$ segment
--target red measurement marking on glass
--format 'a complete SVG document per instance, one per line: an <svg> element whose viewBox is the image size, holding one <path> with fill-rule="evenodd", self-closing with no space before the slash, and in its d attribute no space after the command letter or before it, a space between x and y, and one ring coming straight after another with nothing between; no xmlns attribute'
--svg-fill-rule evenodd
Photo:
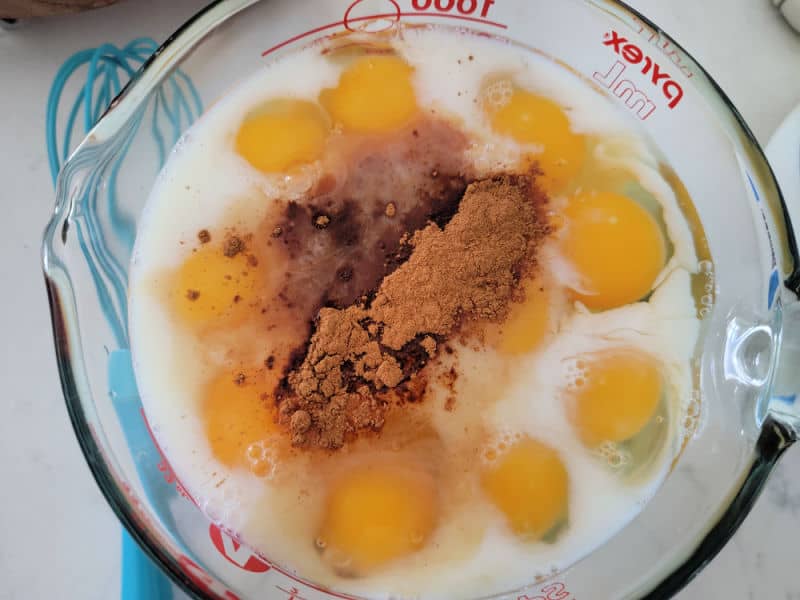
<svg viewBox="0 0 800 600"><path fill-rule="evenodd" d="M183 574L197 586L205 592L220 600L240 600L238 596L213 579L204 569L187 556L183 555L179 557L178 562Z"/></svg>
<svg viewBox="0 0 800 600"><path fill-rule="evenodd" d="M158 470L164 473L164 479L169 484L175 484L177 492L197 506L198 505L180 481L160 447L153 433L146 416L143 407L140 411L148 433L153 443L161 458L161 460L157 466Z"/></svg>
<svg viewBox="0 0 800 600"><path fill-rule="evenodd" d="M165 473L165 480L169 483L174 482L178 492L192 502L195 506L199 508L196 502L183 486L160 447L152 431L143 409L140 411L149 435L162 460L158 466L159 470ZM307 582L296 577L278 566L260 553L251 550L253 554L253 559L268 567L261 572L271 569L275 570L294 582L301 584L311 589L327 595L333 598L338 598L344 600L357 600L355 597L336 593ZM182 566L188 567L199 575L194 581L209 591L214 591L204 586L214 584L214 580L210 578L190 559L184 556L185 562ZM220 533L220 542L223 533L230 536L231 542L235 542L238 547L241 543L228 533L223 531L215 525L212 524L209 529L209 536L216 549L229 560L235 562L225 553L225 547L219 548L215 539L215 530ZM226 600L238 600L237 596L226 590L223 595L216 594L217 597ZM251 571L260 572L255 569L246 569Z"/></svg>
<svg viewBox="0 0 800 600"><path fill-rule="evenodd" d="M432 12L423 12L416 11L412 12L398 12L377 14L354 17L320 26L292 37L262 52L262 58L292 43L309 36L330 29L338 27L344 27L353 32L351 25L358 22L381 19L392 19L396 21L403 17L419 16L445 18L474 22L492 26L502 29L507 29L508 25L482 18L463 15Z"/></svg>
<svg viewBox="0 0 800 600"><path fill-rule="evenodd" d="M272 570L282 575L294 583L334 598L345 600L358 600L354 597L337 593L315 585L297 577L283 569L255 550L246 546L236 538L234 534L215 524L211 524L209 528L209 536L216 550L229 561L243 569L256 573L262 573Z"/></svg>
<svg viewBox="0 0 800 600"><path fill-rule="evenodd" d="M218 552L226 558L231 563L244 570L255 573L262 573L268 571L271 567L269 563L262 559L248 548L226 532L221 529L218 525L212 523L209 528L209 535L211 540Z"/></svg>
<svg viewBox="0 0 800 600"><path fill-rule="evenodd" d="M668 106L671 110L677 107L683 98L684 94L682 86L656 61L636 44L621 35L615 29L604 34L603 46L612 49L617 56L621 58L605 77L610 77L616 68L616 77L618 78L626 68L626 63L647 76L646 80L668 101Z"/></svg>
<svg viewBox="0 0 800 600"><path fill-rule="evenodd" d="M639 19L632 18L638 29L637 33L647 38L647 42L656 47L675 64L687 78L695 77L690 64L684 64L685 57L682 57L681 52L668 40L663 32L651 28Z"/></svg>
<svg viewBox="0 0 800 600"><path fill-rule="evenodd" d="M393 12L387 13L387 17L380 17L386 21L386 24L378 29L370 29L371 34L387 30L393 27L400 20L402 12L400 7L396 0L382 0L383 4ZM360 4L364 3L364 0L357 0L350 5L345 13L343 24L349 31L357 31L350 25L356 22L362 17L353 14L353 11L358 8Z"/></svg>
<svg viewBox="0 0 800 600"><path fill-rule="evenodd" d="M315 585L296 577L293 575L282 569L273 563L270 563L272 568L286 577L290 580L303 586L310 589L333 598L344 600L358 600L356 597L337 593ZM295 590L295 594L299 591L296 587L291 588Z"/></svg>
<svg viewBox="0 0 800 600"><path fill-rule="evenodd" d="M575 600L575 597L568 591L563 583L557 582L545 586L540 589L535 596L529 596L525 594L517 597L517 600Z"/></svg>
<svg viewBox="0 0 800 600"><path fill-rule="evenodd" d="M288 596L288 600L307 600L299 595L299 590L294 587L289 588L291 589L286 589L279 586L275 586L278 590L282 592Z"/></svg>

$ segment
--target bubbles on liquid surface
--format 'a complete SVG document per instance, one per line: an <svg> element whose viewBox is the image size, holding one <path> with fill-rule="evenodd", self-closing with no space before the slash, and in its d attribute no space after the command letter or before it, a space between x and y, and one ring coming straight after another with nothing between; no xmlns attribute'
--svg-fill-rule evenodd
<svg viewBox="0 0 800 600"><path fill-rule="evenodd" d="M512 82L507 79L501 79L487 85L483 91L483 101L486 109L490 111L495 111L501 109L509 104L514 92L514 87Z"/></svg>
<svg viewBox="0 0 800 600"><path fill-rule="evenodd" d="M703 404L701 400L701 395L699 390L693 391L690 400L683 412L682 419L679 425L683 440L689 440L696 436L702 430L704 413L703 408Z"/></svg>
<svg viewBox="0 0 800 600"><path fill-rule="evenodd" d="M522 440L524 436L518 432L512 432L504 431L495 435L493 439L485 445L480 456L481 463L487 466L495 464L500 456L506 453L513 444Z"/></svg>
<svg viewBox="0 0 800 600"><path fill-rule="evenodd" d="M567 361L564 366L565 386L566 391L571 392L576 392L585 386L587 374L587 364L585 359L581 358L575 358Z"/></svg>
<svg viewBox="0 0 800 600"><path fill-rule="evenodd" d="M277 462L272 449L269 445L267 440L261 440L251 444L247 447L246 456L252 473L259 477L266 479L271 479L275 473Z"/></svg>
<svg viewBox="0 0 800 600"><path fill-rule="evenodd" d="M240 491L231 486L225 486L224 482L219 488L221 491L220 497L212 499L208 498L201 499L198 503L202 511L206 513L211 521L216 524L229 529L237 529L240 525L240 521L238 517L242 504Z"/></svg>
<svg viewBox="0 0 800 600"><path fill-rule="evenodd" d="M714 271L712 261L704 260L698 263L699 275L705 278L703 286L703 295L700 297L698 315L701 319L706 318L710 313L713 307L716 291Z"/></svg>
<svg viewBox="0 0 800 600"><path fill-rule="evenodd" d="M630 452L616 443L612 442L602 442L593 452L596 456L605 461L609 468L616 471L624 470L627 466L631 464L633 458Z"/></svg>

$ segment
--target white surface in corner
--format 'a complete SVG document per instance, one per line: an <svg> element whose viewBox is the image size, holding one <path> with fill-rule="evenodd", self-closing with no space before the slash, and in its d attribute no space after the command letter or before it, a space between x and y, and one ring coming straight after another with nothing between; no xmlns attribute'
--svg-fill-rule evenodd
<svg viewBox="0 0 800 600"><path fill-rule="evenodd" d="M40 237L54 201L44 145L44 109L50 83L60 63L73 52L108 41L119 44L144 34L162 40L206 2L202 0L129 0L110 8L75 16L24 23L11 31L0 31L0 203L8 211L0 241L0 274L4 280L0 321L0 533L0 600L114 600L119 594L119 525L99 492L84 461L67 418L55 367L46 297L39 266ZM717 79L763 144L800 99L800 38L784 23L768 0L628 0L673 36ZM680 600L723 598L727 600L773 599L800 600L796 540L800 538L800 449L790 449L746 523L720 556L679 595ZM770 147L775 164L793 162L800 195L800 117L796 113L791 141Z"/></svg>
<svg viewBox="0 0 800 600"><path fill-rule="evenodd" d="M784 120L770 140L765 150L768 159L775 173L791 218L796 230L796 234L800 236L800 104Z"/></svg>

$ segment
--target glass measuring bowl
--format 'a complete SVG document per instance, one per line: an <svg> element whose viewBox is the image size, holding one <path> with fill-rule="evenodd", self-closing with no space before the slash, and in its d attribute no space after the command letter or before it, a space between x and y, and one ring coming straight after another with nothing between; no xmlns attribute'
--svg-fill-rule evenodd
<svg viewBox="0 0 800 600"><path fill-rule="evenodd" d="M348 597L320 587L238 543L198 511L153 441L138 398L127 342L127 271L138 218L168 147L191 124L173 92L180 79L189 76L206 106L270 59L320 38L349 31L364 36L405 24L447 24L513 40L555 59L632 112L691 196L707 236L715 268L707 273L708 309L698 366L701 393L698 428L667 481L639 517L595 553L564 572L497 597L533 600L666 597L677 591L715 555L743 520L780 455L796 439L800 421L800 405L795 400L800 381L791 367L800 361L797 248L778 188L756 142L732 106L699 65L648 20L613 0L308 0L301 5L291 0L225 0L215 3L179 30L133 80L73 155L60 174L55 212L45 234L43 260L63 389L75 430L93 473L115 512L149 555L197 598L315 598ZM168 108L172 140L153 135L153 121Z"/></svg>

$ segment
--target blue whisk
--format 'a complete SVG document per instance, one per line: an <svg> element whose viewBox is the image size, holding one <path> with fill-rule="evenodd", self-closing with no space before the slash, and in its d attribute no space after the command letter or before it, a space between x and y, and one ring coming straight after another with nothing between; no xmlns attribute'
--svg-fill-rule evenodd
<svg viewBox="0 0 800 600"><path fill-rule="evenodd" d="M48 98L46 114L46 140L50 171L54 186L59 172L73 149L73 141L82 139L104 114L111 102L159 46L153 39L143 37L134 40L122 48L109 44L78 52L65 61L57 73ZM180 71L176 71L170 80L164 83L155 94L150 131L158 152L159 164L163 164L167 152L177 140L185 126L192 123L202 112L202 102L190 79ZM127 532L123 529L122 550L122 575L121 600L168 600L172 598L171 586L167 579L140 549ZM116 191L116 177L124 155L124 151L110 172L106 201L115 229L131 249L135 235L135 227L117 210ZM70 78L84 72L85 81L71 106L59 140L58 116L63 94ZM116 315L106 314L120 341L126 338L124 322Z"/></svg>

